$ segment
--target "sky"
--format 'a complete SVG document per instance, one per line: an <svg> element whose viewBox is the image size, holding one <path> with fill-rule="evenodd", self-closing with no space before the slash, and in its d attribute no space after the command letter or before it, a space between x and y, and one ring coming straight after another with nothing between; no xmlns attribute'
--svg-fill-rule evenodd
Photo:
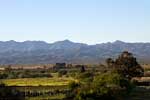
<svg viewBox="0 0 150 100"><path fill-rule="evenodd" d="M45 41L51 43L57 41L68 39L75 42L80 42L90 44L94 44L106 42L111 42L117 40L128 42L150 42L150 0L0 0L0 41L4 41L13 40L17 41L36 40L40 40Z"/></svg>

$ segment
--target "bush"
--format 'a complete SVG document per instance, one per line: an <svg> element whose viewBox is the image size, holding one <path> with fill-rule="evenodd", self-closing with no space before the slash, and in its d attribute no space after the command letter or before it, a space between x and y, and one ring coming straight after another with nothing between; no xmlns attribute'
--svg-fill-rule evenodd
<svg viewBox="0 0 150 100"><path fill-rule="evenodd" d="M83 82L86 82L87 83L92 81L93 79L94 74L91 72L83 72L85 73L81 73L76 77Z"/></svg>
<svg viewBox="0 0 150 100"><path fill-rule="evenodd" d="M86 82L81 81L80 85L76 84L77 83L72 83L70 84L71 88L71 90L72 92L70 93L72 97L76 100L116 100L121 97L125 96L128 92L128 91L132 89L133 88L129 88L132 87L132 86L128 80L127 80L119 74L114 72L106 72L108 73L104 73L94 76L93 75L90 81L86 81ZM92 76L86 73L84 75L86 76L87 75L89 79Z"/></svg>
<svg viewBox="0 0 150 100"><path fill-rule="evenodd" d="M58 76L61 77L62 77L62 76L67 74L67 71L65 70L61 70L58 72Z"/></svg>
<svg viewBox="0 0 150 100"><path fill-rule="evenodd" d="M70 90L72 90L80 86L80 84L76 82L72 81L71 81L68 86Z"/></svg>

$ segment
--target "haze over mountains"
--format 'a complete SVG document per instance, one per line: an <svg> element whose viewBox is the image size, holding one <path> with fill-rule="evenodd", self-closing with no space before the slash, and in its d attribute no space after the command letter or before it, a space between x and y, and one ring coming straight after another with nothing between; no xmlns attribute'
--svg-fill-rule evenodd
<svg viewBox="0 0 150 100"><path fill-rule="evenodd" d="M123 51L127 50L131 52L137 57L139 61L148 63L150 60L150 43L128 43L120 41L111 42L98 44L94 45L89 45L81 43L75 43L68 40L60 41L53 43L47 43L43 41L33 41L17 42L12 40L10 41L2 42L1 40L0 45L0 64L32 64L51 63L63 62L70 63L98 63L103 62L106 58L110 57L114 58Z"/></svg>

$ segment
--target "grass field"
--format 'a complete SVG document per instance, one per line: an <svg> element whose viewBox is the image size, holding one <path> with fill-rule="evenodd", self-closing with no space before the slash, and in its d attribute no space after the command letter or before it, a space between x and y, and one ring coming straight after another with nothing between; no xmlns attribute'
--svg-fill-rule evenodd
<svg viewBox="0 0 150 100"><path fill-rule="evenodd" d="M7 85L5 86L56 86L67 85L70 81L74 81L73 80L72 78L23 78L19 79L5 79L1 81L5 84Z"/></svg>

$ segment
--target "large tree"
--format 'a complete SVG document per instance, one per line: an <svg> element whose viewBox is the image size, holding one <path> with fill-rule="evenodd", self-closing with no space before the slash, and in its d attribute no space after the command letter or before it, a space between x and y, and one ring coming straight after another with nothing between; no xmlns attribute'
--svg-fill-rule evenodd
<svg viewBox="0 0 150 100"><path fill-rule="evenodd" d="M133 77L137 77L145 75L144 74L144 70L141 66L137 61L135 57L134 58L133 54L128 52L129 51L125 51L120 55L118 55L120 56L116 59L114 64L116 64L114 66L120 74L121 74L125 77L129 79L131 79Z"/></svg>

